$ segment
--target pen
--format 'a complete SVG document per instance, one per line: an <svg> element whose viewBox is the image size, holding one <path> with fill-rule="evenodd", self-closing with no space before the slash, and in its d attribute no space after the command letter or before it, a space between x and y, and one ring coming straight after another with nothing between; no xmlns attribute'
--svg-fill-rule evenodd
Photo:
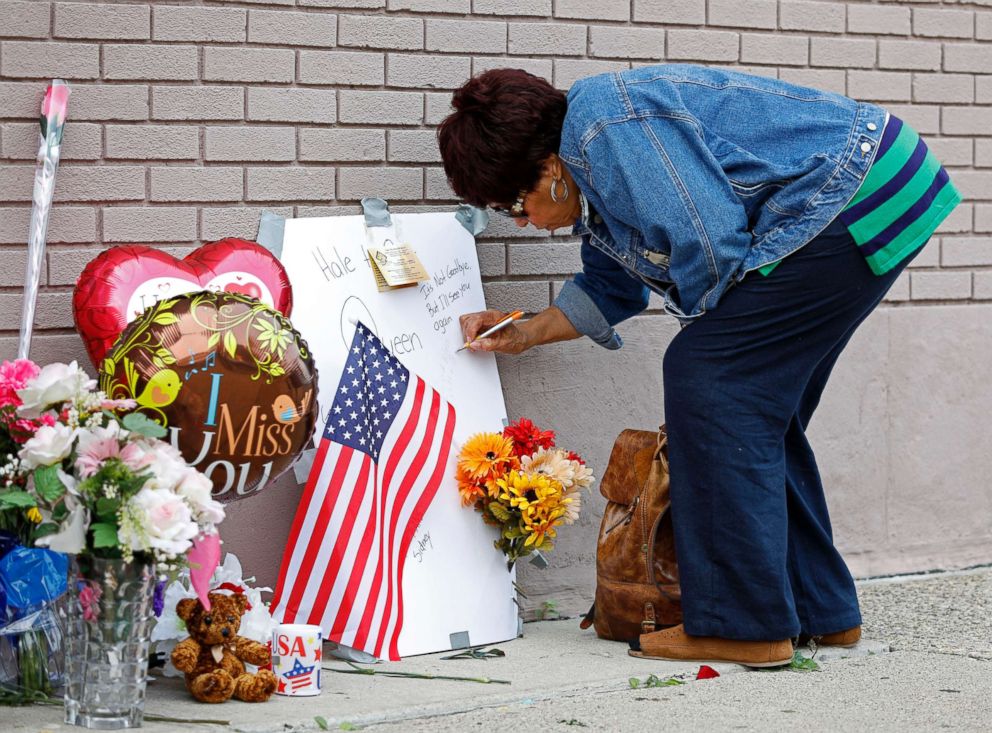
<svg viewBox="0 0 992 733"><path fill-rule="evenodd" d="M479 334L471 341L466 341L464 345L455 352L456 353L469 347L470 344L477 340L490 336L523 316L525 312L517 310L509 314L483 333Z"/></svg>

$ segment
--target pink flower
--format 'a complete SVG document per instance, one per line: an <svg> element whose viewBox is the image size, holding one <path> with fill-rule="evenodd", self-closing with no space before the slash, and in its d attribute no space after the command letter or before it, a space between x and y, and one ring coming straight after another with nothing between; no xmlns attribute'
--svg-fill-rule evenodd
<svg viewBox="0 0 992 733"><path fill-rule="evenodd" d="M47 87L42 106L42 116L48 119L49 129L53 123L56 127L64 123L67 113L67 108L70 91L69 87L63 82L58 81Z"/></svg>
<svg viewBox="0 0 992 733"><path fill-rule="evenodd" d="M40 370L35 363L27 359L18 359L12 362L4 361L0 366L0 407L12 406L16 407L21 405L21 401L15 390L23 389L29 381L37 376Z"/></svg>
<svg viewBox="0 0 992 733"><path fill-rule="evenodd" d="M104 426L86 430L80 432L75 465L81 478L88 478L96 473L104 462L110 459L117 459L136 472L147 468L151 462L151 458L137 443L125 443L123 448L121 444L129 434L115 422Z"/></svg>
<svg viewBox="0 0 992 733"><path fill-rule="evenodd" d="M102 593L102 591L98 585L86 583L79 591L79 599L83 614L84 621L95 621L99 612L99 603Z"/></svg>
<svg viewBox="0 0 992 733"><path fill-rule="evenodd" d="M109 399L101 401L100 405L102 410L117 411L132 410L137 407L137 402L133 399Z"/></svg>
<svg viewBox="0 0 992 733"><path fill-rule="evenodd" d="M103 462L111 458L119 458L121 454L120 446L116 436L99 440L93 440L88 443L85 450L81 450L76 460L75 464L81 478L88 478L96 473Z"/></svg>
<svg viewBox="0 0 992 733"><path fill-rule="evenodd" d="M153 461L153 457L144 451L141 447L134 443L127 443L120 451L119 456L120 460L129 468L138 473L151 465Z"/></svg>
<svg viewBox="0 0 992 733"><path fill-rule="evenodd" d="M22 444L28 441L41 426L40 424L35 421L22 418L11 420L8 424L8 428L12 439L17 443Z"/></svg>
<svg viewBox="0 0 992 733"><path fill-rule="evenodd" d="M80 430L75 465L81 478L88 478L95 474L103 463L109 459L118 459L135 469L143 455L140 449L133 445L128 446L130 450L122 449L121 444L128 434L118 423L113 422L107 425L84 430ZM129 461L137 465L132 466Z"/></svg>

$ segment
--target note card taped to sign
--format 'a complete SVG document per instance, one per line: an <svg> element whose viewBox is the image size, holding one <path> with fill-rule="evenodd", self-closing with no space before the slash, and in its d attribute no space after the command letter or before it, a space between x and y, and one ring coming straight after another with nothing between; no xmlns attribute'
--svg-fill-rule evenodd
<svg viewBox="0 0 992 733"><path fill-rule="evenodd" d="M377 289L381 292L412 286L429 279L429 277L416 253L409 243L394 244L391 240L386 239L381 247L368 246L369 263L374 275Z"/></svg>
<svg viewBox="0 0 992 733"><path fill-rule="evenodd" d="M493 547L495 531L483 525L474 511L461 506L455 475L457 455L467 438L476 433L497 430L505 423L506 411L494 355L486 352L454 352L464 344L458 317L486 308L474 238L450 213L393 214L391 227L365 227L364 216L288 219L281 258L295 291L292 321L311 349L319 374L318 391L322 427L335 405L341 384L358 321L368 327L404 368L431 386L456 412L450 455L442 473L442 482L412 536L402 567L403 613L398 645L400 656L450 650L452 635L467 631L472 644L492 644L517 637L517 614L512 579L502 554ZM312 582L293 602L296 623L319 623L332 641L336 618L343 626L353 626L357 614L340 611L347 595L335 577L338 568L359 565L346 551L340 558L315 552L311 563L302 556L295 561L308 569ZM302 520L300 532L313 539L300 544L304 554L308 545L319 546L332 533L367 532L370 546L376 546L383 517L371 518L371 499L350 513L346 508ZM416 286L378 292L370 252L388 248L387 241L409 243L425 274ZM378 554L365 562L368 569L379 563ZM381 615L371 619L370 635ZM370 361L369 379L377 373Z"/></svg>

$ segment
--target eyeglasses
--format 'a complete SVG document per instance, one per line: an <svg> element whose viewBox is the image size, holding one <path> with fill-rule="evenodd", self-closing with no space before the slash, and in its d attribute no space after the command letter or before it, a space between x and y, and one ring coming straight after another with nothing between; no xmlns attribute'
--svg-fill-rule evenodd
<svg viewBox="0 0 992 733"><path fill-rule="evenodd" d="M509 218L526 218L527 215L524 209L524 199L527 192L521 192L515 202L510 207L494 206L489 207L491 210L500 215Z"/></svg>

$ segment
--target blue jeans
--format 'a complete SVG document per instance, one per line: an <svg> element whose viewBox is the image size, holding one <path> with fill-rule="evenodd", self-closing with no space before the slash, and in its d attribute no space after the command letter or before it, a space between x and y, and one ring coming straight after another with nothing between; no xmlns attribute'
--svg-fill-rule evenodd
<svg viewBox="0 0 992 733"><path fill-rule="evenodd" d="M683 329L673 340L664 357L664 395L669 444L672 509L686 632L692 635L751 640L780 640L806 633L816 635L844 630L862 623L853 578L833 542L830 520L817 465L805 433L834 364L857 327L878 304L911 257L883 276L874 276L843 224L835 220L819 235L786 259L767 277L755 271L728 291L717 307ZM865 365L865 379L882 365Z"/></svg>

